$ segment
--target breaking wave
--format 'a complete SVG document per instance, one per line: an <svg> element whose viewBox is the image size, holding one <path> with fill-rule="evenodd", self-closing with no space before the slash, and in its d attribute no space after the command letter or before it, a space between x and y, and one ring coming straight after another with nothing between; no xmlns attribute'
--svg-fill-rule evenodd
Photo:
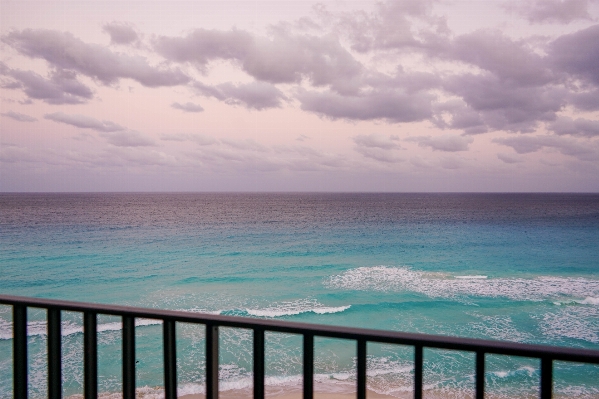
<svg viewBox="0 0 599 399"><path fill-rule="evenodd" d="M517 300L541 301L549 299L568 299L578 304L591 305L599 305L599 280L573 277L563 277L543 276L535 278L490 278L478 275L468 276L454 276L444 273L416 271L408 267L398 267L376 266L352 269L340 274L332 276L324 281L326 287L337 289L392 292L401 291L417 292L433 298L453 298L461 296L473 296L497 298L501 297Z"/></svg>

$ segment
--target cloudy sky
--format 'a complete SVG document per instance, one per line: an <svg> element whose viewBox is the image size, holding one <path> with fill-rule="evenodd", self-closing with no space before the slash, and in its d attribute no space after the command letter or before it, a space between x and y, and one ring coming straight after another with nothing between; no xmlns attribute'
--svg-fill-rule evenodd
<svg viewBox="0 0 599 399"><path fill-rule="evenodd" d="M347 1L191 1L0 1L0 191L580 191L599 192L599 0L463 1L459 0Z"/></svg>

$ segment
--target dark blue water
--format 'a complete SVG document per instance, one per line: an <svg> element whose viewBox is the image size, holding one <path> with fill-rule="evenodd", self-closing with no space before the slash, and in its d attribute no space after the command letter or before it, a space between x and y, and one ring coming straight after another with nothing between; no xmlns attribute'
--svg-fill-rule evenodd
<svg viewBox="0 0 599 399"><path fill-rule="evenodd" d="M0 293L121 304L364 327L599 349L599 195L583 194L0 194ZM410 351L373 345L369 347L369 385L375 391L400 396L411 388L412 369ZM472 355L427 351L425 381L427 389L461 397L472 390ZM538 360L494 358L488 362L487 389L509 397L534 394L538 380ZM354 389L354 345L335 341L319 341L316 362L318 389ZM221 376L223 389L244 389L251 385L251 333L232 330L222 332ZM274 335L268 337L268 385L290 390L301 384L301 343L297 337ZM179 325L179 381L181 392L203 392L203 330ZM161 378L159 324L142 320L138 329L138 387L146 387L147 397L160 393ZM106 318L100 321L100 387L103 392L118 392L120 385L120 320ZM81 316L76 314L64 314L65 395L81 392ZM556 391L574 398L599 394L597 368L575 365L556 365ZM30 344L31 391L37 396L45 393L45 313L31 311ZM0 308L0 397L10 397L11 315L8 307Z"/></svg>

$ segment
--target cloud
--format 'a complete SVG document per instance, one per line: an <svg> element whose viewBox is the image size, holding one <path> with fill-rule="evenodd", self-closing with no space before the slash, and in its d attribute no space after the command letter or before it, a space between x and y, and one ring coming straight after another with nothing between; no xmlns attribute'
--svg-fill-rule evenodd
<svg viewBox="0 0 599 399"><path fill-rule="evenodd" d="M149 65L147 60L142 57L113 52L103 46L85 43L69 33L38 29L40 30L27 29L22 31L13 31L2 37L2 41L15 49L21 54L34 58L44 59L52 65L60 69L75 71L98 80L107 85L117 83L120 78L129 78L137 81L141 84L148 87L173 86L189 83L190 78L178 69L173 70L156 68Z"/></svg>
<svg viewBox="0 0 599 399"><path fill-rule="evenodd" d="M70 125L81 128L85 128L95 130L101 132L113 132L126 130L125 128L111 121L100 121L93 118L81 115L68 115L58 111L57 113L47 114L43 117L46 119L61 123L69 124Z"/></svg>
<svg viewBox="0 0 599 399"><path fill-rule="evenodd" d="M485 123L480 112L477 111L468 106L462 99L456 99L434 104L434 110L435 114L433 121L437 127L444 129L447 128L463 130L464 134L469 134L469 135L485 133L488 132L488 128ZM444 118L445 114L450 116L450 120L448 121Z"/></svg>
<svg viewBox="0 0 599 399"><path fill-rule="evenodd" d="M1 115L12 118L13 119L22 122L32 122L37 121L37 119L33 117L24 114L18 113L12 111L8 111L8 112L0 114Z"/></svg>
<svg viewBox="0 0 599 399"><path fill-rule="evenodd" d="M0 75L8 76L14 80L3 84L3 88L14 89L22 89L29 99L38 99L50 104L80 104L85 102L93 97L93 92L86 86L77 80L76 75L71 72L63 70L55 70L50 72L48 80L35 72L12 69L0 62Z"/></svg>
<svg viewBox="0 0 599 399"><path fill-rule="evenodd" d="M221 59L235 61L240 65L242 70L257 80L274 84L281 83L298 83L307 78L315 86L331 85L335 90L344 92L355 89L353 80L361 74L363 67L348 51L343 48L336 37L327 35L320 37L304 35L293 35L284 31L278 31L272 39L255 36L247 32L235 29L228 31L198 29L183 37L168 37L162 36L156 39L154 45L156 51L171 61L193 63L199 70L205 70L210 61Z"/></svg>
<svg viewBox="0 0 599 399"><path fill-rule="evenodd" d="M180 134L170 134L161 136L161 140L168 141L174 141L178 142L191 141L203 146L215 144L217 143L217 140L212 137L202 136L204 135L179 133Z"/></svg>
<svg viewBox="0 0 599 399"><path fill-rule="evenodd" d="M554 66L559 70L563 71L599 86L599 68L597 68L599 56L599 25L595 25L588 28L569 34L564 35L558 38L549 45L549 56Z"/></svg>
<svg viewBox="0 0 599 399"><path fill-rule="evenodd" d="M596 90L584 92L576 93L570 93L569 100L577 109L585 111L595 111L599 110L599 90Z"/></svg>
<svg viewBox="0 0 599 399"><path fill-rule="evenodd" d="M511 85L490 74L475 75L471 74L466 74L448 78L443 87L449 92L461 97L468 108L455 107L456 115L460 118L463 110L468 109L474 110L487 128L491 130L504 130L514 132L533 132L537 127L539 121L552 121L556 119L556 112L560 111L566 104L567 91L562 88L551 86L525 87L518 85ZM469 117L473 122L477 120L471 113Z"/></svg>
<svg viewBox="0 0 599 399"><path fill-rule="evenodd" d="M126 131L119 131L105 132L100 134L111 144L118 147L135 147L154 146L155 142L151 139L136 131L128 130Z"/></svg>
<svg viewBox="0 0 599 399"><path fill-rule="evenodd" d="M281 107L282 101L287 99L283 92L270 83L255 81L250 83L240 84L225 83L214 86L209 86L196 82L193 86L198 94L209 97L213 97L230 105L241 105L249 109L264 110L264 109Z"/></svg>
<svg viewBox="0 0 599 399"><path fill-rule="evenodd" d="M548 129L559 135L569 135L585 137L592 137L599 136L599 121L595 120L590 120L582 118L573 119L569 117L561 117L549 125Z"/></svg>
<svg viewBox="0 0 599 399"><path fill-rule="evenodd" d="M482 29L465 35L459 36L453 41L447 53L452 59L459 60L479 67L492 73L501 80L515 84L529 86L549 83L554 78L552 72L546 65L545 60L539 55L535 53L525 41L514 41L499 31Z"/></svg>
<svg viewBox="0 0 599 399"><path fill-rule="evenodd" d="M572 156L584 161L595 161L599 160L599 154L597 142L582 142L569 138L550 135L545 135L531 136L528 135L524 136L518 136L493 139L494 142L511 147L519 154L525 154L539 151L544 148L551 148L556 150L565 155Z"/></svg>
<svg viewBox="0 0 599 399"><path fill-rule="evenodd" d="M391 136L387 137L382 135L374 134L368 135L360 135L353 137L353 140L356 145L354 149L359 153L365 157L373 159L381 162L392 163L403 161L403 159L397 156L392 150L401 148L397 142L399 138Z"/></svg>
<svg viewBox="0 0 599 399"><path fill-rule="evenodd" d="M257 152L268 152L269 150L268 148L252 139L241 140L237 141L224 139L220 141L227 146L233 148L241 150Z"/></svg>
<svg viewBox="0 0 599 399"><path fill-rule="evenodd" d="M301 104L301 108L306 111L313 112L332 119L365 120L383 119L393 123L422 121L432 116L431 104L434 98L431 94L421 92L409 94L399 90L380 90L357 96L344 96L331 92L301 91L297 96Z"/></svg>
<svg viewBox="0 0 599 399"><path fill-rule="evenodd" d="M505 163L509 164L513 164L522 162L519 158L515 157L515 156L503 153L498 153L497 155L498 159L499 159Z"/></svg>
<svg viewBox="0 0 599 399"><path fill-rule="evenodd" d="M399 138L393 137L387 137L380 135L374 134L369 135L359 135L352 138L355 144L361 147L376 148L386 149L390 149L401 148L397 142Z"/></svg>
<svg viewBox="0 0 599 399"><path fill-rule="evenodd" d="M408 0L406 1L393 1L381 2L376 5L374 12L370 13L362 11L341 14L336 22L338 29L346 35L354 51L363 53L380 50L414 49L422 47L424 43L418 37L419 32L423 36L432 31L443 32L447 30L445 22L442 18L434 18L431 13L433 0ZM420 29L415 29L417 24ZM324 14L323 9L320 14ZM333 16L329 14L327 18Z"/></svg>
<svg viewBox="0 0 599 399"><path fill-rule="evenodd" d="M473 138L469 136L449 135L441 135L443 136L429 137L415 137L407 139L409 141L415 141L422 147L429 147L436 151L451 152L467 151L469 148L469 144L473 142Z"/></svg>
<svg viewBox="0 0 599 399"><path fill-rule="evenodd" d="M102 30L110 35L112 44L119 44L124 45L133 43L139 41L138 35L134 29L131 26L124 23L115 22L111 22L104 25Z"/></svg>
<svg viewBox="0 0 599 399"><path fill-rule="evenodd" d="M524 17L531 23L540 23L553 22L566 24L579 19L592 19L588 10L589 0L534 0L532 1L514 1L506 4L505 6L508 11L514 12Z"/></svg>
<svg viewBox="0 0 599 399"><path fill-rule="evenodd" d="M196 104L189 102L182 104L176 102L171 104L171 107L177 109L181 110L185 112L189 112L196 113L204 111L204 108L197 104Z"/></svg>
<svg viewBox="0 0 599 399"><path fill-rule="evenodd" d="M202 146L206 145L210 145L218 143L218 142L214 137L204 136L200 134L178 133L173 134L163 134L160 138L160 140L169 141L177 141L181 142L186 141L192 141Z"/></svg>

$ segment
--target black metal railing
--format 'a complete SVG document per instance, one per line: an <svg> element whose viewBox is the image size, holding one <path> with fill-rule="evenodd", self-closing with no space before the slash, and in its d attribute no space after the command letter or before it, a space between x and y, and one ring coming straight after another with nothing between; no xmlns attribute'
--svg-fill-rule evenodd
<svg viewBox="0 0 599 399"><path fill-rule="evenodd" d="M363 329L269 320L192 313L188 312L139 308L0 295L0 304L11 305L13 309L13 386L15 399L27 398L27 307L47 309L48 349L48 398L53 399L62 397L61 359L61 311L83 312L84 318L84 399L97 398L97 314L121 316L123 325L122 333L123 357L122 361L123 399L135 399L135 318L162 319L163 333L165 399L175 399L177 394L176 357L176 341L175 334L176 322L203 324L206 329L206 399L218 399L218 327L244 328L253 330L253 379L254 399L264 399L264 331L303 335L303 399L313 399L314 345L314 336L353 340L357 342L357 399L366 399L366 371L367 342L414 346L414 399L422 399L423 347L474 352L476 356L475 367L475 398L484 399L485 354L494 354L536 358L540 359L540 399L552 398L553 383L553 360L595 364L599 364L599 351L495 341Z"/></svg>

